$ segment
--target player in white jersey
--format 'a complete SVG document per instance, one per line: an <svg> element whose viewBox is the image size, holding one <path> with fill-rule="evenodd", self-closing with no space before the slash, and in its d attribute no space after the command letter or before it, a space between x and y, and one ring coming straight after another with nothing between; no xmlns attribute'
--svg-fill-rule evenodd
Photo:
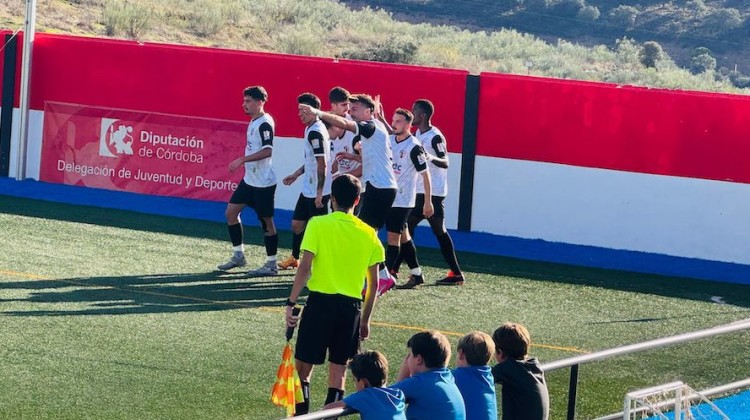
<svg viewBox="0 0 750 420"><path fill-rule="evenodd" d="M411 133L412 113L407 110L400 108L395 111L392 124L393 134L390 139L393 156L392 166L397 179L397 194L386 222L387 236L386 266L389 270L393 269L400 252L410 268L411 276L405 284L397 287L401 289L412 289L425 282L417 259L416 250L407 227L407 218L415 205L417 184L421 184L426 196L430 197L431 185L430 174L427 168L426 156L420 143ZM433 210L431 200L427 200L418 211L428 216L432 215Z"/></svg>
<svg viewBox="0 0 750 420"><path fill-rule="evenodd" d="M304 233L307 223L312 217L327 214L328 203L330 196L332 174L330 168L330 144L328 131L322 121L312 114L299 112L299 117L302 123L306 126L304 136L304 164L293 173L283 179L283 185L292 185L301 175L303 179L302 190L295 206L291 226L293 235L292 250L291 256L278 264L281 269L297 268L299 266L300 250ZM319 110L321 104L320 99L312 93L303 93L297 99L298 104L306 104Z"/></svg>
<svg viewBox="0 0 750 420"><path fill-rule="evenodd" d="M359 215L360 219L378 231L384 224L396 194L396 182L391 163L391 151L387 132L373 118L375 102L369 95L360 94L351 96L350 114L352 120L330 113L323 112L308 105L300 104L300 109L304 112L313 114L330 124L354 133L361 145L362 167L362 179L366 186L362 201L362 208Z"/></svg>
<svg viewBox="0 0 750 420"><path fill-rule="evenodd" d="M428 165L432 182L432 201L435 212L430 218L419 212L425 200L424 190L418 184L416 204L408 219L409 232L413 235L416 225L426 218L431 228L439 244L442 255L451 269L446 277L435 283L439 285L462 285L465 280L458 263L452 238L445 227L444 220L444 201L448 191L447 179L449 163L445 138L439 129L432 125L431 119L434 113L434 105L428 99L419 99L413 103L414 125L418 127L415 135L420 141L425 151L429 161Z"/></svg>
<svg viewBox="0 0 750 420"><path fill-rule="evenodd" d="M351 132L328 124L329 132L331 141L332 173L336 176L346 172L361 179L362 173L361 156L359 156L359 147L358 143L359 139ZM329 99L331 106L331 113L351 120L351 118L348 113L350 108L350 102L351 94L344 88L337 86L332 89L329 93ZM355 215L359 213L359 204L354 211Z"/></svg>
<svg viewBox="0 0 750 420"><path fill-rule="evenodd" d="M278 236L273 219L276 182L276 176L273 170L271 157L273 148L274 126L273 118L263 110L268 97L266 90L261 86L252 86L243 90L243 109L251 119L247 131L247 138L244 156L233 160L228 166L229 172L233 172L243 165L245 172L244 177L231 197L225 211L230 239L233 246L233 254L229 261L216 267L221 270L226 270L247 265L244 253L243 232L240 216L242 210L248 206L254 209L264 231L264 240L267 256L265 264L258 269L250 272L251 275L273 275L277 274L276 263L276 256L278 245Z"/></svg>

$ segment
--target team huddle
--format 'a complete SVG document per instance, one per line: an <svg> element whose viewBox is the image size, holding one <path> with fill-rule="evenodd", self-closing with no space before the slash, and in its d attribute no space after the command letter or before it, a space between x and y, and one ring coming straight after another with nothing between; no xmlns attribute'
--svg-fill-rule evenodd
<svg viewBox="0 0 750 420"><path fill-rule="evenodd" d="M231 161L228 168L231 173L244 166L244 177L229 201L225 212L234 253L229 261L218 266L221 271L246 266L240 213L246 205L254 209L263 230L267 259L262 266L248 273L254 276L276 275L279 269L293 269L299 266L301 246L308 222L314 217L328 214L332 180L344 174L358 178L362 185L361 198L353 213L376 231L385 226L387 231L387 246L380 279L398 279L401 263L405 261L410 271L407 280L395 288L414 289L425 282L412 238L416 225L423 220L427 220L440 245L441 252L450 269L446 277L437 281L437 285L462 285L465 280L457 261L453 242L444 225L444 201L447 194L447 172L449 163L445 138L431 122L435 107L429 100L421 99L414 102L411 110L397 108L390 123L385 120L379 98L364 94L351 95L345 88L335 87L329 92L330 112L321 111L321 100L313 93L304 93L298 96L298 115L304 126L304 161L297 170L281 180L284 185L290 185L302 178L302 189L293 213L291 229L293 234L292 253L288 258L277 262L278 235L273 219L277 178L272 166L272 156L275 128L273 118L263 110L269 95L262 86L251 86L243 91L243 108L251 119L247 132L247 142L244 156ZM380 294L395 285L393 280L380 286Z"/></svg>

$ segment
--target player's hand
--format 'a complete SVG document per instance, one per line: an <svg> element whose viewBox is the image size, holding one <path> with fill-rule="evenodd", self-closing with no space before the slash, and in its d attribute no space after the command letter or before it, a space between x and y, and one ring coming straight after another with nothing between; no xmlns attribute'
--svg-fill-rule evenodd
<svg viewBox="0 0 750 420"><path fill-rule="evenodd" d="M298 176L292 175L286 176L288 177L283 178L282 183L287 186L292 184L296 181L297 177Z"/></svg>
<svg viewBox="0 0 750 420"><path fill-rule="evenodd" d="M339 164L337 159L333 159L332 163L331 164L331 173L334 174L338 172L338 166Z"/></svg>
<svg viewBox="0 0 750 420"><path fill-rule="evenodd" d="M298 110L302 113L308 115L316 115L316 109L309 105L305 104L299 104L298 106Z"/></svg>
<svg viewBox="0 0 750 420"><path fill-rule="evenodd" d="M380 95L375 95L374 100L375 104L374 105L374 110L376 118L382 117L383 115L383 107L381 102L380 101Z"/></svg>
<svg viewBox="0 0 750 420"><path fill-rule="evenodd" d="M434 207L432 203L427 201L424 205L423 210L423 214L425 218L429 218L433 216L434 212Z"/></svg>
<svg viewBox="0 0 750 420"><path fill-rule="evenodd" d="M235 171L244 163L241 158L239 158L233 161L228 165L228 169L230 173L233 173Z"/></svg>
<svg viewBox="0 0 750 420"><path fill-rule="evenodd" d="M362 323L361 321L360 326L360 338L361 340L365 340L369 338L370 332L370 327L369 322L366 322Z"/></svg>
<svg viewBox="0 0 750 420"><path fill-rule="evenodd" d="M294 308L290 306L286 306L286 324L288 328L296 327L300 317L299 315L293 315L293 310Z"/></svg>
<svg viewBox="0 0 750 420"><path fill-rule="evenodd" d="M318 208L322 208L323 206L323 200L321 195L317 195L315 201L315 206Z"/></svg>
<svg viewBox="0 0 750 420"><path fill-rule="evenodd" d="M351 153L343 152L341 152L336 155L335 159L338 163L338 161L343 159L348 160L356 160L356 155Z"/></svg>

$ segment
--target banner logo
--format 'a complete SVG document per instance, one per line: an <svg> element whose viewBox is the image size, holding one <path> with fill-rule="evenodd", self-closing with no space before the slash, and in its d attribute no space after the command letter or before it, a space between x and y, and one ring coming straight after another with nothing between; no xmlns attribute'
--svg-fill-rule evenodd
<svg viewBox="0 0 750 420"><path fill-rule="evenodd" d="M132 138L133 127L121 124L119 119L102 118L101 125L99 155L107 157L115 157L122 154L129 155L133 155L133 136Z"/></svg>

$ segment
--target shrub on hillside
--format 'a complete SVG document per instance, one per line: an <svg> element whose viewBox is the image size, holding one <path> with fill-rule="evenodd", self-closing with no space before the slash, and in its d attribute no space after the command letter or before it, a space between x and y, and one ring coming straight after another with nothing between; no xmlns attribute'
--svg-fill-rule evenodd
<svg viewBox="0 0 750 420"><path fill-rule="evenodd" d="M699 74L708 72L712 71L716 69L717 62L715 58L708 54L699 54L691 58L690 64L690 71L694 74Z"/></svg>
<svg viewBox="0 0 750 420"><path fill-rule="evenodd" d="M580 9L576 15L578 19L586 21L594 21L598 20L601 14L599 9L595 6L587 5Z"/></svg>
<svg viewBox="0 0 750 420"><path fill-rule="evenodd" d="M657 62L664 58L664 54L663 49L659 43L654 41L648 41L643 44L643 46L639 52L639 60L645 67L650 68L656 68Z"/></svg>
<svg viewBox="0 0 750 420"><path fill-rule="evenodd" d="M103 23L105 27L105 31L108 36L117 36L123 32L128 36L134 39L140 39L144 32L149 28L152 11L148 8L138 3L134 3L120 0L110 0L104 4L102 13Z"/></svg>
<svg viewBox="0 0 750 420"><path fill-rule="evenodd" d="M721 8L711 12L705 17L699 30L701 34L707 36L718 37L742 26L744 19L738 10L733 8Z"/></svg>
<svg viewBox="0 0 750 420"><path fill-rule="evenodd" d="M561 16L572 17L576 16L580 10L586 6L585 0L559 0L552 9L554 13Z"/></svg>
<svg viewBox="0 0 750 420"><path fill-rule="evenodd" d="M636 19L640 11L636 7L625 5L620 5L610 11L608 18L609 22L615 25L623 27L625 29L632 29L635 25Z"/></svg>
<svg viewBox="0 0 750 420"><path fill-rule="evenodd" d="M342 52L341 57L346 58L359 60L383 62L400 63L409 64L413 63L419 47L415 42L409 39L398 38L394 36L389 36L385 41L373 44L363 48L351 49Z"/></svg>

